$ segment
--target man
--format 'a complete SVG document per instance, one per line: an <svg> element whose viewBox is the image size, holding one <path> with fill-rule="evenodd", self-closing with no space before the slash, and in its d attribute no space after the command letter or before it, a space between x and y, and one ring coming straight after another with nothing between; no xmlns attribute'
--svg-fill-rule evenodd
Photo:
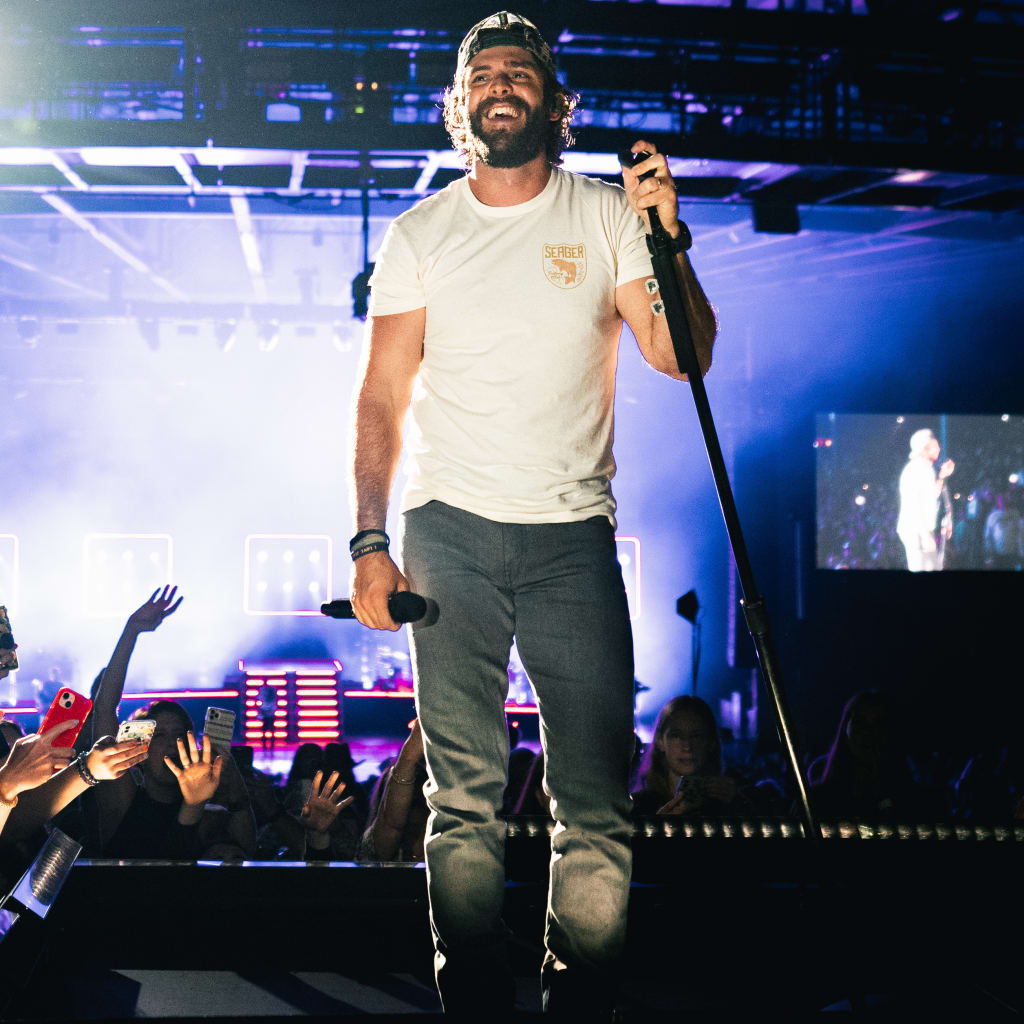
<svg viewBox="0 0 1024 1024"><path fill-rule="evenodd" d="M412 588L438 609L411 629L411 649L428 776L425 792L430 812L425 850L437 983L447 1012L510 1008L515 995L502 960L505 826L497 817L505 784L508 741L504 711L509 650L514 638L539 700L554 828L543 981L547 1009L604 1010L610 1006L609 969L622 945L630 870L628 775L632 744L633 659L626 601L614 545L612 406L618 337L624 318L652 367L681 380L661 304L647 285L652 273L640 211L655 207L670 236L680 236L676 197L665 159L646 141L632 147L655 155L623 173L626 190L558 170L576 99L557 82L551 51L531 22L503 11L475 25L460 45L455 79L445 98L446 126L468 165L468 175L395 219L376 262L362 380L356 398L352 464L355 525L352 600L358 619L373 628L396 629L386 606L389 594ZM409 476L402 503L402 573L389 555L384 517L410 399ZM681 251L677 264L702 371L710 366L716 318Z"/></svg>
<svg viewBox="0 0 1024 1024"><path fill-rule="evenodd" d="M952 537L952 520L951 503L944 482L954 471L955 465L952 460L946 460L936 473L933 467L939 456L941 449L931 430L923 428L913 433L910 439L910 455L899 479L900 509L896 532L905 546L908 570L912 572L941 570L943 566L945 542ZM936 527L940 497L944 499L944 512L940 530L940 540L936 539Z"/></svg>

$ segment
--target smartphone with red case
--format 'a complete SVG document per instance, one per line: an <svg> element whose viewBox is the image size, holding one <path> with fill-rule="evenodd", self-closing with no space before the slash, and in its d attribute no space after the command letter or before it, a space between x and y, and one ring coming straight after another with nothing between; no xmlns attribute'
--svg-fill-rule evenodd
<svg viewBox="0 0 1024 1024"><path fill-rule="evenodd" d="M77 725L60 733L53 739L52 747L72 747L79 734L92 707L92 701L69 688L65 687L58 692L39 727L40 734L70 719L77 719Z"/></svg>

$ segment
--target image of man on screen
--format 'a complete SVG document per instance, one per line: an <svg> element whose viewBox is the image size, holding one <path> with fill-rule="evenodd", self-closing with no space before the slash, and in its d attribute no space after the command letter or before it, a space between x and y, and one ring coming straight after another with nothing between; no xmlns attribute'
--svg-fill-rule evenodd
<svg viewBox="0 0 1024 1024"><path fill-rule="evenodd" d="M952 537L952 507L945 481L953 473L955 466L952 460L943 461L936 474L935 468L941 449L931 429L919 429L910 437L910 455L899 479L900 509L896 531L905 548L908 570L912 572L937 571L943 568L946 541ZM942 520L937 531L940 498L943 504Z"/></svg>

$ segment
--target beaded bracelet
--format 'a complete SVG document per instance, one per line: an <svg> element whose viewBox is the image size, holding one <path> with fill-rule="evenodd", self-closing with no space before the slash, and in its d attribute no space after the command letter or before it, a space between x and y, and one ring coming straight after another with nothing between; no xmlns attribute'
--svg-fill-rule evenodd
<svg viewBox="0 0 1024 1024"><path fill-rule="evenodd" d="M92 787L98 785L100 780L96 779L89 770L86 763L87 752L83 751L73 762L81 778L88 786Z"/></svg>

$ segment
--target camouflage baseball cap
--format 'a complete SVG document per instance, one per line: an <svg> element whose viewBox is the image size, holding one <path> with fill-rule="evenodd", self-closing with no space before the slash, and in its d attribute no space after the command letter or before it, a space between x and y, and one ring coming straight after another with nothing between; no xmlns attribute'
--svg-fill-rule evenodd
<svg viewBox="0 0 1024 1024"><path fill-rule="evenodd" d="M476 55L484 49L497 46L518 46L532 54L544 71L554 76L556 71L554 58L551 50L534 24L523 16L505 11L501 11L473 25L458 49L457 76L461 74Z"/></svg>

